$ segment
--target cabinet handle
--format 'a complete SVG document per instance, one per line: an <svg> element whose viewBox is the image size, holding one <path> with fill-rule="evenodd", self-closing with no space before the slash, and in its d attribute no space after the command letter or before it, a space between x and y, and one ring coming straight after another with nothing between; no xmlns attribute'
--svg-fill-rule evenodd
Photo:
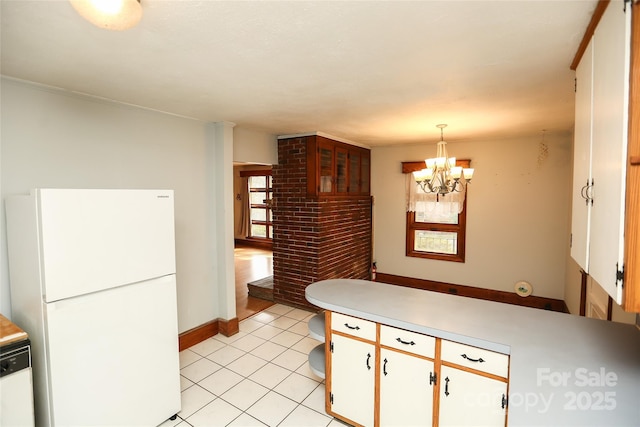
<svg viewBox="0 0 640 427"><path fill-rule="evenodd" d="M581 198L585 199L586 204L588 204L588 200L585 194L585 191L588 186L588 182L587 185L583 186L581 189Z"/></svg>
<svg viewBox="0 0 640 427"><path fill-rule="evenodd" d="M585 192L586 198L586 203L588 206L589 202L593 207L594 200L593 199L593 194L594 180L593 177L589 186L589 184L587 181L587 187Z"/></svg>
<svg viewBox="0 0 640 427"><path fill-rule="evenodd" d="M359 326L355 325L357 326L351 326L347 323L343 323L345 324L343 325L349 329L355 330L359 330L360 329Z"/></svg>
<svg viewBox="0 0 640 427"><path fill-rule="evenodd" d="M371 354L369 353L367 354L366 365L368 370L372 369L371 368L370 363Z"/></svg>
<svg viewBox="0 0 640 427"><path fill-rule="evenodd" d="M402 344L409 345L413 345L417 344L412 340L413 341L404 341L400 338L399 337L395 340Z"/></svg>
<svg viewBox="0 0 640 427"><path fill-rule="evenodd" d="M437 382L437 373L433 372L430 372L429 375L429 384L432 385L436 384Z"/></svg>
<svg viewBox="0 0 640 427"><path fill-rule="evenodd" d="M383 373L386 377L387 373L386 368L387 361L386 357L384 360L383 369Z"/></svg>
<svg viewBox="0 0 640 427"><path fill-rule="evenodd" d="M593 179L592 179L590 184L588 179L586 185L581 188L581 197L586 200L585 201L586 205L589 205L590 202L592 206L593 204L593 196L592 191L594 183Z"/></svg>
<svg viewBox="0 0 640 427"><path fill-rule="evenodd" d="M508 400L505 394L502 395L501 406L503 410L508 404Z"/></svg>
<svg viewBox="0 0 640 427"><path fill-rule="evenodd" d="M481 358L475 359L473 359L469 357L465 354L463 354L460 356L472 362L477 362L481 363L485 362L485 360Z"/></svg>
<svg viewBox="0 0 640 427"><path fill-rule="evenodd" d="M448 390L449 381L450 381L448 377L446 377L445 380L445 393L444 391L445 396L448 396L450 394Z"/></svg>

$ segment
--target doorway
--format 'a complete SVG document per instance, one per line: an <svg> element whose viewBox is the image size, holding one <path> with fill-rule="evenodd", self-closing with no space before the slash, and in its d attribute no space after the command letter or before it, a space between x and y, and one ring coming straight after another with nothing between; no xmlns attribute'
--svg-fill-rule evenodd
<svg viewBox="0 0 640 427"><path fill-rule="evenodd" d="M260 248L242 244L236 244L234 249L235 275L236 315L239 321L243 320L273 305L275 302L265 299L259 298L249 295L247 284L254 281L273 275L273 252L269 249Z"/></svg>
<svg viewBox="0 0 640 427"><path fill-rule="evenodd" d="M271 206L272 194L271 165L239 164L234 164L234 185L235 201L234 210L235 242L234 253L235 275L236 316L240 321L274 304L271 300L249 295L248 283L273 276L273 253L271 249L272 235L273 228Z"/></svg>

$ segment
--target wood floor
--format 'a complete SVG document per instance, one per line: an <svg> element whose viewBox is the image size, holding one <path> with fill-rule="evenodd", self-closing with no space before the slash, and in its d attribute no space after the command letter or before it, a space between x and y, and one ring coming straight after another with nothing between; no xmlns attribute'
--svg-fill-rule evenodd
<svg viewBox="0 0 640 427"><path fill-rule="evenodd" d="M269 276L273 274L273 260L272 251L263 249L243 246L234 248L235 270L236 298L236 315L239 321L245 319L273 305L273 302L258 298L253 297L248 295L247 283L256 280Z"/></svg>

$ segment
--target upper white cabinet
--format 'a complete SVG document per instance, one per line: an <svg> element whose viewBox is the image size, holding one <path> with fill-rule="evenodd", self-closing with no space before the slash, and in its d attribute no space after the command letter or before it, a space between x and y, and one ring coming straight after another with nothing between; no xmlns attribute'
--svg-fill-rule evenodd
<svg viewBox="0 0 640 427"><path fill-rule="evenodd" d="M573 151L574 157L573 180L571 256L585 272L589 271L589 229L592 200L591 188L592 176L591 164L593 97L592 83L593 67L593 42L590 42L576 71L575 119L574 136L574 147Z"/></svg>
<svg viewBox="0 0 640 427"><path fill-rule="evenodd" d="M584 270L592 276L619 305L623 299L622 273L624 266L624 230L626 163L628 135L630 49L631 43L631 7L624 8L622 0L610 2L600 21L576 71L576 107L573 216L572 221L572 256Z"/></svg>

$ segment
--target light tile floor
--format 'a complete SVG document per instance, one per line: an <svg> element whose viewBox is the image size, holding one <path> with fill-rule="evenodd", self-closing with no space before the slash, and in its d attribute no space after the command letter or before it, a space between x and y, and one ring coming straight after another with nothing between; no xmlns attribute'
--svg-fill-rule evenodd
<svg viewBox="0 0 640 427"><path fill-rule="evenodd" d="M309 337L307 322L315 313L277 304L240 322L239 333L230 337L219 334L185 350L180 353L182 408L176 420L166 422L160 427L241 426L345 426L341 422L327 415L324 410L325 389L324 380L314 375L308 365L308 352L320 343Z"/></svg>

